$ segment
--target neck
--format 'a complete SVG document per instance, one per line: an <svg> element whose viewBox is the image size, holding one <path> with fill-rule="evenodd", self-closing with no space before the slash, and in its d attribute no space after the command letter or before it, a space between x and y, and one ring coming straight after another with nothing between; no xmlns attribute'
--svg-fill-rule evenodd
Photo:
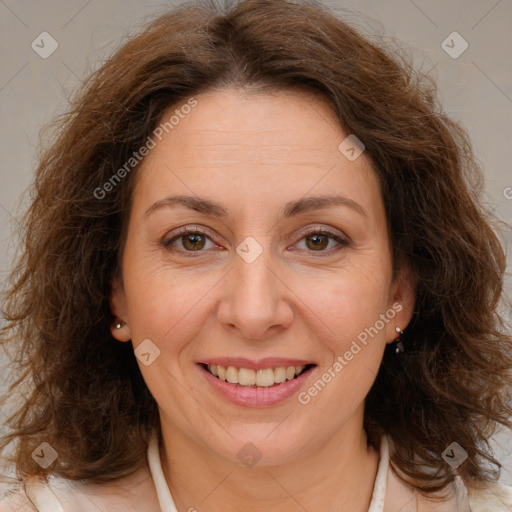
<svg viewBox="0 0 512 512"><path fill-rule="evenodd" d="M248 512L265 510L271 512L293 512L301 510L336 510L342 512L367 512L370 503L380 455L368 445L363 428L341 431L320 446L316 445L282 464L265 465L263 459L250 468L225 459L197 444L180 432L162 424L163 444L160 453L164 474L179 512L193 512L198 509L210 512L226 512L242 510Z"/></svg>

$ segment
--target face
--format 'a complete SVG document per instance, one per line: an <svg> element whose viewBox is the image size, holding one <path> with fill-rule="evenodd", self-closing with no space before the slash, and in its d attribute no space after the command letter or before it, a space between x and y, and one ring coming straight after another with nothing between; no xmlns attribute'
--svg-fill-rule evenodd
<svg viewBox="0 0 512 512"><path fill-rule="evenodd" d="M122 262L122 281L115 284L111 300L112 312L128 324L114 334L120 341L132 340L143 376L159 407L162 428L169 438L179 439L215 456L236 461L237 452L249 441L258 447L266 464L276 464L308 453L337 438L354 439L362 433L364 399L376 377L385 345L398 337L394 327L406 328L413 299L410 282L403 276L393 279L391 252L383 202L375 173L365 152L351 162L338 148L348 134L344 133L327 105L313 96L296 92L248 94L238 90L211 91L196 96L197 105L165 134L143 161L137 176ZM161 117L167 121L178 105Z"/></svg>

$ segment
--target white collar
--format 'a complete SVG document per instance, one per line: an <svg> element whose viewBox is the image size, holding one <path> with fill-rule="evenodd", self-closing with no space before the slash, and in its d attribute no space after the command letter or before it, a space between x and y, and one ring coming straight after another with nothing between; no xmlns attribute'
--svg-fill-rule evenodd
<svg viewBox="0 0 512 512"><path fill-rule="evenodd" d="M467 512L471 510L475 512L483 512L491 510L495 512L512 512L512 488L496 483L490 483L483 489L474 489L466 488L460 477L456 478L455 484L451 486L449 499L437 504L417 493L415 489L402 481L394 471L390 470L389 455L389 439L385 435L381 439L379 463L370 505L368 512L402 511L415 512L437 511L442 512ZM62 497L70 507L65 510L99 510L90 497L95 494L89 485L84 493L76 483L52 476L48 482L44 478L34 476L26 479L24 483L26 496L39 512L64 512L64 509L49 484L53 482ZM178 512L165 479L160 461L157 437L153 437L149 443L147 455L149 469L161 512ZM117 502L116 494L111 495L102 488L98 494L105 506L102 510L112 509L108 505ZM19 502L15 501L16 507L11 510L19 510Z"/></svg>
<svg viewBox="0 0 512 512"><path fill-rule="evenodd" d="M147 456L149 468L153 479L156 490L161 512L178 512L168 486L163 472L159 453L159 449L157 436L153 436L149 444ZM386 492L386 488L389 465L389 451L388 442L385 436L382 436L380 446L380 458L371 501L368 512L383 512Z"/></svg>

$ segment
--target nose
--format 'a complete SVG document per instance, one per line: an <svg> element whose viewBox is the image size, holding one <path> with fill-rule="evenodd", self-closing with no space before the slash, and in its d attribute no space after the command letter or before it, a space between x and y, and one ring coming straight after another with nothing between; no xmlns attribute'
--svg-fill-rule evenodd
<svg viewBox="0 0 512 512"><path fill-rule="evenodd" d="M229 274L229 278L225 285L224 292L218 308L218 321L227 329L246 339L255 340L262 340L277 335L281 331L289 327L293 319L292 293L280 274L278 265L274 264L267 248L255 261L249 263L237 255L234 256L234 268Z"/></svg>

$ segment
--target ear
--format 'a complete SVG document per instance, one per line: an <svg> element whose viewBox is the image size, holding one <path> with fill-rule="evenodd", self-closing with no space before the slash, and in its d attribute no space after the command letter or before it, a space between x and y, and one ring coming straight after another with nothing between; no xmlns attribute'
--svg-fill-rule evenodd
<svg viewBox="0 0 512 512"><path fill-rule="evenodd" d="M391 343L398 338L397 327L404 331L408 325L413 315L415 303L416 279L408 263L404 261L400 265L392 284L390 292L389 307L389 311L395 311L394 318L388 322L386 329L386 342Z"/></svg>
<svg viewBox="0 0 512 512"><path fill-rule="evenodd" d="M119 341L126 342L131 340L131 334L128 322L127 313L126 300L123 286L118 278L114 278L112 282L112 289L109 301L110 308L112 313L116 319L111 326L111 332L113 337ZM119 322L122 327L115 327Z"/></svg>

